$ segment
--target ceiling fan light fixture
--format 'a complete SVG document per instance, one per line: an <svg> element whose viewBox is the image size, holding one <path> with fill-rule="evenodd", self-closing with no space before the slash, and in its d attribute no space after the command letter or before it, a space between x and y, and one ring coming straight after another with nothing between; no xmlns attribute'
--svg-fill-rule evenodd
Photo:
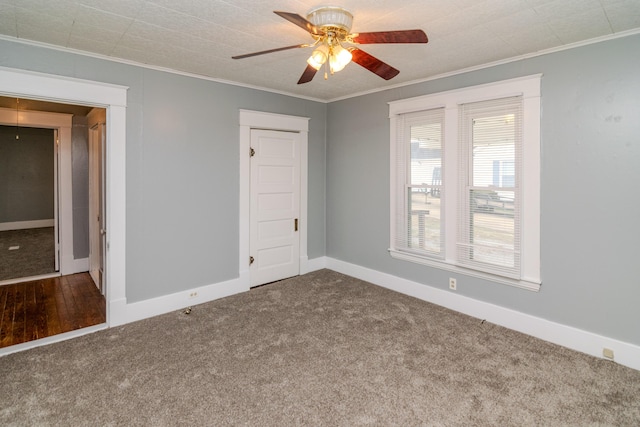
<svg viewBox="0 0 640 427"><path fill-rule="evenodd" d="M307 63L311 66L317 70L319 70L323 64L327 61L329 54L329 47L325 44L321 44L314 50L309 58L308 57Z"/></svg>
<svg viewBox="0 0 640 427"><path fill-rule="evenodd" d="M319 7L310 11L307 16L307 20L319 28L330 27L341 29L348 33L350 32L353 21L353 15L345 9L335 6L322 6L324 7Z"/></svg>
<svg viewBox="0 0 640 427"><path fill-rule="evenodd" d="M330 67L332 73L340 71L352 60L352 53L348 50L337 44L332 50L330 58Z"/></svg>

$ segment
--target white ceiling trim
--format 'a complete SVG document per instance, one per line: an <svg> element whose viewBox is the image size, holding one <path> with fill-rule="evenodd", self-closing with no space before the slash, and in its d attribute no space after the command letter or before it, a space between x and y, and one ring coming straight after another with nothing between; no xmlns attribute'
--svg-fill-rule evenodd
<svg viewBox="0 0 640 427"><path fill-rule="evenodd" d="M0 40L3 40L75 54L153 70L225 84L298 98L326 104L357 97L380 92L435 80L522 60L563 51L606 41L640 34L640 28L638 28L559 46L488 63L461 69L424 78L351 94L326 100L274 89L227 80L214 78L197 74L190 73L159 66L119 58L60 46L46 43L17 38L0 34Z"/></svg>
<svg viewBox="0 0 640 427"><path fill-rule="evenodd" d="M635 29L622 32L564 45L514 57L466 68L457 70L407 82L400 83L395 85L387 86L383 88L360 92L342 97L333 98L323 102L329 103L393 89L440 79L470 72L484 69L521 60L527 59L563 51L606 41L630 36L640 34L640 29Z"/></svg>
<svg viewBox="0 0 640 427"><path fill-rule="evenodd" d="M252 85L234 81L209 77L198 74L190 73L160 66L138 62L106 55L50 44L42 42L16 38L0 34L0 40L4 40L28 45L60 51L62 52L76 54L84 56L148 69L156 71L165 72L182 76L188 77L246 88L299 98L322 103L327 103L327 100L315 98L269 88Z"/></svg>

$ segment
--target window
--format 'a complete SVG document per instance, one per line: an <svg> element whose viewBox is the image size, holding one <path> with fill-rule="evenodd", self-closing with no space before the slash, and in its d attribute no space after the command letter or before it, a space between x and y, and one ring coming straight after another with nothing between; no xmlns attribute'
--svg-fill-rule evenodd
<svg viewBox="0 0 640 427"><path fill-rule="evenodd" d="M398 170L402 171L404 182L399 183L403 187L397 192L396 210L397 226L398 231L396 235L397 245L413 253L424 253L437 258L442 258L443 251L442 228L439 202L442 189L442 148L444 108L405 114L398 122L398 135L402 135L396 147L396 156L398 163Z"/></svg>
<svg viewBox="0 0 640 427"><path fill-rule="evenodd" d="M429 265L534 290L540 287L539 235L540 219L539 197L540 163L540 75L403 100L390 103L391 137L391 233L390 252L393 257Z"/></svg>

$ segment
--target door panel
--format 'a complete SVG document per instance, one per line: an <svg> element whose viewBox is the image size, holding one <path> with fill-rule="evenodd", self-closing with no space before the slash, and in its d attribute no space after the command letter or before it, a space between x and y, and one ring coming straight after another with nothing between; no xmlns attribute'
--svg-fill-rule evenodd
<svg viewBox="0 0 640 427"><path fill-rule="evenodd" d="M105 154L105 126L102 122L91 128L89 134L89 235L90 233L89 270L90 274L94 282L103 294L105 293L104 263L105 255L105 188L104 170Z"/></svg>
<svg viewBox="0 0 640 427"><path fill-rule="evenodd" d="M258 263L257 267L260 269L268 268L273 270L277 267L286 266L292 262L293 252L290 245L279 247L269 247L258 251Z"/></svg>
<svg viewBox="0 0 640 427"><path fill-rule="evenodd" d="M99 130L99 126L97 125L90 129L89 134L89 240L90 244L89 251L89 271L92 278L97 287L100 288L99 267L99 240L97 237L99 234L99 186L99 147L100 141Z"/></svg>
<svg viewBox="0 0 640 427"><path fill-rule="evenodd" d="M259 166L258 171L259 176L258 178L259 182L264 185L269 184L273 186L282 186L281 191L287 192L294 179L294 170L292 167L284 166Z"/></svg>
<svg viewBox="0 0 640 427"><path fill-rule="evenodd" d="M284 211L294 210L294 195L290 193L271 193L269 194L258 194L258 206L259 210L265 214L270 211L275 212Z"/></svg>
<svg viewBox="0 0 640 427"><path fill-rule="evenodd" d="M54 270L58 273L60 270L60 242L59 219L59 190L58 186L59 180L59 172L58 168L59 162L59 133L58 129L54 129L54 211Z"/></svg>
<svg viewBox="0 0 640 427"><path fill-rule="evenodd" d="M251 145L255 153L251 159L250 252L255 261L250 267L250 285L254 286L294 276L299 274L300 240L296 225L300 211L300 142L298 133L258 130L251 130Z"/></svg>
<svg viewBox="0 0 640 427"><path fill-rule="evenodd" d="M100 226L99 235L100 242L99 247L99 278L100 284L99 289L102 294L106 295L106 237L106 124L104 123L99 124L100 130L100 148L99 171L99 228Z"/></svg>
<svg viewBox="0 0 640 427"><path fill-rule="evenodd" d="M258 240L261 241L274 240L280 238L284 238L286 239L293 238L293 228L291 227L291 223L289 219L283 219L281 220L267 221L263 221L258 224Z"/></svg>

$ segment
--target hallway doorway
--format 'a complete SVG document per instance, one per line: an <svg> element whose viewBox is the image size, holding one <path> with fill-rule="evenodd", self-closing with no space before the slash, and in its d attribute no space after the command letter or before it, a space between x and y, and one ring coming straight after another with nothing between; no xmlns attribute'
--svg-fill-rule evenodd
<svg viewBox="0 0 640 427"><path fill-rule="evenodd" d="M106 163L105 167L106 205L107 210L105 236L106 242L105 267L107 322L103 327L119 325L127 322L128 316L126 266L126 180L127 86L17 69L0 67L0 96L24 98L83 106L97 106L106 110L107 123L106 130ZM65 264L70 265L71 269L76 267L74 260L62 257L61 262L61 274L66 275ZM64 233L61 234L61 252L73 246L73 238L62 239ZM72 336L78 336L91 332L85 328ZM70 144L60 135L61 144ZM60 179L70 179L69 176L62 175ZM64 215L61 215L61 225L64 225Z"/></svg>
<svg viewBox="0 0 640 427"><path fill-rule="evenodd" d="M106 286L100 281L94 282L88 273L91 242L105 240L98 232L91 236L89 213L96 214L89 208L90 198L104 200L104 185L92 188L90 184L89 143L91 131L89 123L99 123L102 128L106 127L106 116L104 108L20 99L21 111L4 108L15 99L0 96L0 116L6 123L7 117L16 117L16 125L4 127L24 135L38 130L49 131L52 135L52 181L38 185L51 193L51 210L42 217L56 225L63 225L59 234L56 227L42 227L44 219L37 221L0 222L8 228L23 228L0 232L0 249L18 248L0 252L0 266L8 266L0 271L0 348L6 347L106 323ZM13 168L18 175L29 169L37 172L43 168L34 156L25 156L21 163ZM13 183L7 191L13 191L14 204L32 204L27 199L33 188L17 188ZM32 265L50 265L50 269L31 269ZM34 125L50 127L48 129L35 129ZM28 138L23 138L16 143L25 144ZM100 153L99 161L103 161L104 155Z"/></svg>
<svg viewBox="0 0 640 427"><path fill-rule="evenodd" d="M0 283L7 280L46 275L51 275L59 271L58 231L58 171L57 128L20 127L18 120L15 125L0 124ZM13 100L17 108L18 99Z"/></svg>

